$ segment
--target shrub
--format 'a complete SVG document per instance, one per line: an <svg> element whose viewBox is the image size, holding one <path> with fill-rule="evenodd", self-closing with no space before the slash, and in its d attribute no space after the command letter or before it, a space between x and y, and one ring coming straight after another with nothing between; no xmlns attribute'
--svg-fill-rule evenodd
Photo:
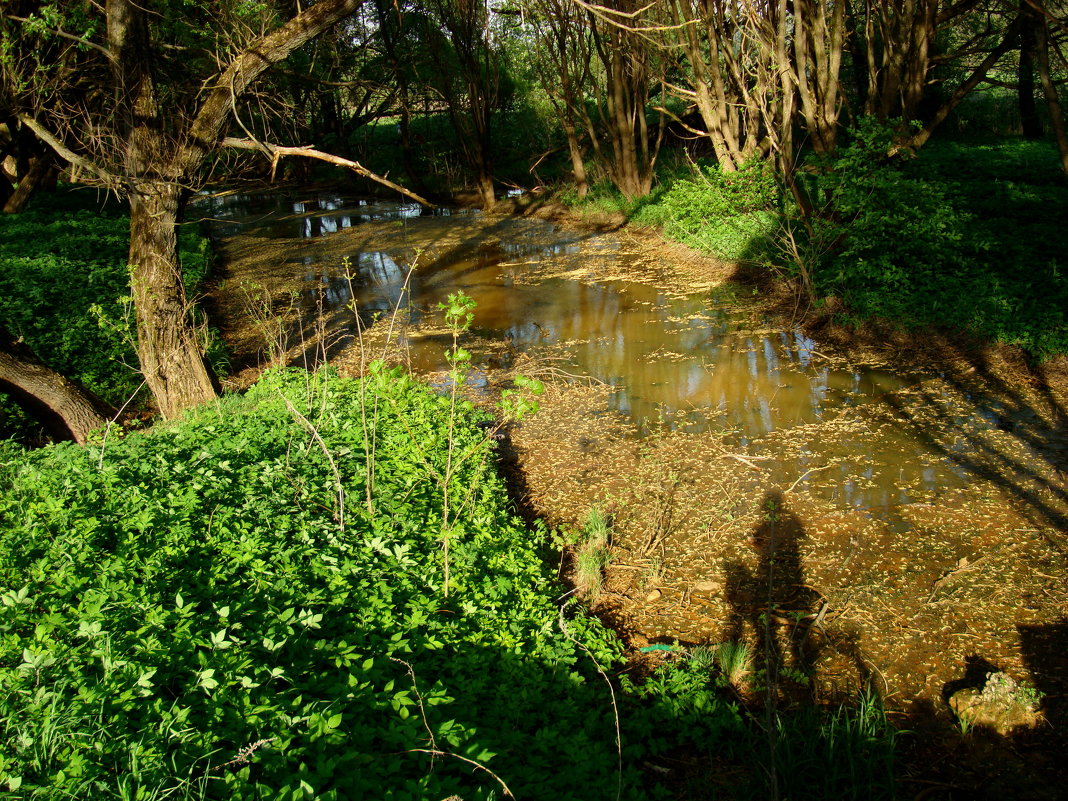
<svg viewBox="0 0 1068 801"><path fill-rule="evenodd" d="M754 160L747 163L735 172L724 172L718 166L704 167L693 177L677 179L664 194L661 204L667 212L666 234L679 240L729 260L752 258L765 248L765 243L774 232L778 218L777 209L779 194L777 183L770 162Z"/></svg>
<svg viewBox="0 0 1068 801"><path fill-rule="evenodd" d="M479 455L454 469L469 501L453 520L450 593L444 598L440 542L441 490L428 476L443 474L449 401L399 373L382 370L360 383L322 374L271 373L248 393L100 449L60 445L23 455L0 454L0 722L0 786L34 798L206 797L219 798L500 798L501 789L491 774L472 769L472 760L493 771L519 798L614 798L617 766L611 704L595 671L613 663L619 648L602 627L579 615L562 628L550 572L537 557L547 533L525 529L508 512L501 483L488 460L490 444L470 412L452 426L452 447ZM368 474L360 408L373 393L379 397L372 515L363 502Z"/></svg>

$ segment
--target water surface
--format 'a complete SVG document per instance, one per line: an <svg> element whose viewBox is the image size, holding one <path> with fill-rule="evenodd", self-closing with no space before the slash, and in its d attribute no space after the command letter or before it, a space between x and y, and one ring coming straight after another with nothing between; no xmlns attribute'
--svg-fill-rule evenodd
<svg viewBox="0 0 1068 801"><path fill-rule="evenodd" d="M820 352L819 345L795 328L770 324L735 285L693 292L619 276L634 272L633 255L615 235L564 231L547 222L525 219L485 219L478 212L422 211L417 205L322 194L268 193L219 197L206 202L218 236L292 243L278 268L300 282L305 314L326 310L333 326L353 328L352 300L365 320L399 309L408 330L404 342L415 370L429 373L446 368L440 306L450 293L462 290L477 302L472 333L498 344L493 353L477 353L483 366L519 355L565 357L567 370L611 386L610 409L629 420L637 437L663 430L720 433L773 479L785 485L800 483L814 494L844 505L877 509L929 498L970 480L953 448L967 449L969 437L954 445L951 428L975 432L997 424L955 399L917 391L932 377L874 368L852 368ZM928 428L915 425L916 410L900 413L920 395ZM637 271L646 277L657 268L646 260Z"/></svg>

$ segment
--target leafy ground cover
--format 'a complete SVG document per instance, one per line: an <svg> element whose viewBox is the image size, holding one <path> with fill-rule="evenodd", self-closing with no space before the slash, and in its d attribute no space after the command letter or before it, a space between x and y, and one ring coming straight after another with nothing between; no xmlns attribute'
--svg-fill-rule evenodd
<svg viewBox="0 0 1068 801"><path fill-rule="evenodd" d="M64 375L75 379L117 407L131 398L141 385L134 342L135 330L127 264L129 244L129 219L120 203L86 190L62 189L36 196L28 210L19 215L0 215L0 321L15 337L21 337L43 362ZM180 250L188 288L192 292L206 276L211 261L210 244L192 225L181 229ZM31 426L5 397L0 400L0 433L28 435Z"/></svg>
<svg viewBox="0 0 1068 801"><path fill-rule="evenodd" d="M637 757L676 745L679 739L655 722L700 710L688 733L711 746L720 732L738 730L738 713L721 699L679 700L669 688L623 706L623 750L617 752L613 697L601 675L620 654L615 638L594 620L557 604L561 592L543 558L547 533L523 527L510 513L489 455L491 441L471 414L400 373L382 370L362 381L299 373L271 373L242 398L230 397L185 419L99 447L53 446L26 454L7 451L0 467L0 588L0 759L0 785L15 798L386 798L505 797L583 799L642 796ZM450 459L454 514L449 521L449 589L445 592L441 484Z"/></svg>
<svg viewBox="0 0 1068 801"><path fill-rule="evenodd" d="M993 144L933 143L902 164L882 163L888 144L886 132L872 127L862 128L820 184L831 198L834 214L817 234L817 247L824 252L813 275L818 293L842 297L857 319L878 316L907 326L926 325L965 330L986 339L1018 345L1037 359L1068 352L1068 283L1065 279L1064 209L1068 203L1068 184L1057 170L1055 151L1049 143L1008 140Z"/></svg>
<svg viewBox="0 0 1068 801"><path fill-rule="evenodd" d="M605 184L597 185L585 200L563 193L560 198L578 213L622 215L635 223L661 226L667 236L722 258L752 262L804 277L818 298L838 297L847 307L846 320L857 322L876 316L906 327L930 326L967 331L982 338L1017 345L1038 359L1068 352L1068 282L1064 277L1067 188L1053 144L1012 138L989 142L932 141L912 159L887 160L891 130L864 121L832 163L807 166L801 179L820 209L812 231L805 231L771 175L757 163L729 175L707 166L665 170L651 196L629 202Z"/></svg>

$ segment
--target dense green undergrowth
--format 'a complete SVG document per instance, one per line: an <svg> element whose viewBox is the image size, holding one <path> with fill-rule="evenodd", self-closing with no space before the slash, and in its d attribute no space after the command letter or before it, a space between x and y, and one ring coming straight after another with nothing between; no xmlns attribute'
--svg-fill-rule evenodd
<svg viewBox="0 0 1068 801"><path fill-rule="evenodd" d="M141 382L134 342L135 330L127 264L129 245L129 219L123 205L91 191L63 188L36 196L27 211L16 215L0 215L0 321L14 336L23 340L44 363L66 376L75 379L115 406L122 405L138 392ZM210 243L192 225L179 228L179 246L187 287L192 294L208 272L211 258ZM0 395L0 434L26 433L27 422L4 396Z"/></svg>
<svg viewBox="0 0 1068 801"><path fill-rule="evenodd" d="M1052 144L1014 140L988 144L936 142L921 150L913 160L884 163L889 141L887 131L865 125L818 184L832 212L822 221L810 243L814 252L814 281L818 294L841 296L857 320L876 316L908 326L926 325L967 331L982 338L1020 346L1037 359L1068 352L1068 277L1064 273L1068 242L1063 235L1068 205L1068 185L1059 169Z"/></svg>
<svg viewBox="0 0 1068 801"><path fill-rule="evenodd" d="M229 398L176 422L100 447L54 446L18 456L9 451L2 468L0 560L0 785L22 798L391 798L503 798L496 775L520 798L614 798L621 781L629 798L641 797L635 756L678 742L667 731L624 742L621 775L610 691L599 674L620 654L615 638L592 619L556 605L559 589L543 559L547 532L527 529L512 517L489 456L490 441L469 412L449 425L450 401L397 372L381 371L361 383L320 374L274 373L241 398ZM452 452L454 474L449 593L444 588L440 477ZM703 737L739 726L737 713L726 702L714 701L692 732ZM687 706L662 692L654 705L661 718ZM368 509L368 458L372 438L374 472ZM360 420L378 418L371 440Z"/></svg>
<svg viewBox="0 0 1068 801"><path fill-rule="evenodd" d="M723 173L715 166L667 170L649 197L629 202L608 186L599 184L585 201L565 192L561 197L577 211L622 213L635 223L661 225L668 236L725 259L753 262L805 280L818 300L834 296L845 302L847 322L879 317L906 327L929 326L966 331L982 338L1017 345L1038 359L1068 352L1068 279L1065 275L1068 188L1052 144L1015 138L988 142L931 142L913 158L886 158L891 145L891 129L863 120L832 161L807 164L799 178L818 211L808 230L767 168L755 163L736 173Z"/></svg>
<svg viewBox="0 0 1068 801"><path fill-rule="evenodd" d="M725 675L700 653L675 646L659 671L642 683L619 678L619 640L564 593L545 558L553 537L514 518L492 459L493 440L475 411L395 370L378 369L361 381L295 371L270 373L243 397L229 397L175 421L98 446L55 445L30 452L0 449L0 788L13 799L443 799L529 798L533 799L764 798L771 775L804 783L801 798L890 798L894 734L879 711L773 715L778 750L729 698ZM709 765L731 765L732 780L676 774L674 754Z"/></svg>

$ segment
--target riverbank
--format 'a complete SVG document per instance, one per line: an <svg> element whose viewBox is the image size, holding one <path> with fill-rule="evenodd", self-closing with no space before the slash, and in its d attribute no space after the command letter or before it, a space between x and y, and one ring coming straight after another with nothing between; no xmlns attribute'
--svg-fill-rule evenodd
<svg viewBox="0 0 1068 801"><path fill-rule="evenodd" d="M968 337L870 322L857 328L835 322L833 305L807 315L800 295L739 269L729 278L759 288L766 312L802 326L827 356L857 365L924 372L931 377L889 397L882 422L838 418L832 426L923 426L940 453L974 480L970 487L939 493L928 501L850 510L813 498L796 485L771 480L757 443L740 452L711 436L664 430L638 443L602 424L607 406L604 393L585 389L582 401L564 391L517 435L533 509L557 522L578 519L591 500L611 510L616 520L615 554L595 609L627 640L634 670L647 671L663 652L642 652L651 643L703 643L735 639L744 631L768 657L797 672L782 680L789 694L833 703L868 685L877 687L898 726L916 731L905 777L933 798L1055 798L1062 779L1056 759L1066 712L1064 572L1068 529L1068 380L1064 356L1034 365L1018 347L986 343ZM1035 686L1044 694L1043 717L1034 729L1011 736L962 729L948 702L952 693L996 668ZM970 427L961 411L976 402L989 426ZM796 442L802 450L829 433L809 426ZM641 233L656 248L659 234L644 229ZM722 265L712 260L708 273L722 276ZM567 221L566 210L552 210L553 219Z"/></svg>

